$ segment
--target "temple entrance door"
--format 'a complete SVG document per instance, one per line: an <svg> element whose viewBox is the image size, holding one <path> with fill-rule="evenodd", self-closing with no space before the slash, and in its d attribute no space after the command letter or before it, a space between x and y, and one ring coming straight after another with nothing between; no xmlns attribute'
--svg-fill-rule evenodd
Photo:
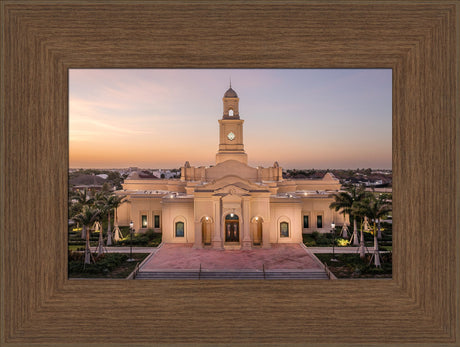
<svg viewBox="0 0 460 347"><path fill-rule="evenodd" d="M225 221L225 242L239 242L239 217L234 214L230 214L226 216Z"/></svg>
<svg viewBox="0 0 460 347"><path fill-rule="evenodd" d="M226 234L225 241L228 242L239 242L239 222L237 221L226 221L225 226Z"/></svg>

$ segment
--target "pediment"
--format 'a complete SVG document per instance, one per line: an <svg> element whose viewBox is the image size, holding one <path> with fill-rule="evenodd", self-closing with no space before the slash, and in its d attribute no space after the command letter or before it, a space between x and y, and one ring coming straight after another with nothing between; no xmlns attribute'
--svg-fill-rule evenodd
<svg viewBox="0 0 460 347"><path fill-rule="evenodd" d="M246 195L249 193L249 190L239 186L232 184L231 184L215 190L215 194L233 195L237 196Z"/></svg>
<svg viewBox="0 0 460 347"><path fill-rule="evenodd" d="M219 179L203 185L195 190L209 190L218 191L227 187L231 186L235 189L241 189L247 193L253 191L264 191L268 189L266 185L253 183L240 177L233 175L229 175Z"/></svg>

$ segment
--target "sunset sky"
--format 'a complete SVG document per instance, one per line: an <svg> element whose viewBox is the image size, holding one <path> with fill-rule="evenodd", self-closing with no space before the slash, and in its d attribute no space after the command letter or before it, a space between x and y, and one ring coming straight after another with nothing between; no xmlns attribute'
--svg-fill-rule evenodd
<svg viewBox="0 0 460 347"><path fill-rule="evenodd" d="M244 120L244 145L251 166L271 166L275 160L284 168L391 168L392 152L392 74L390 69L241 69L237 70L223 69L71 69L69 73L69 124L70 168L123 168L133 166L144 168L179 168L188 160L192 166L214 165L219 139L218 119L222 118L222 99L231 78L232 88L238 93L240 118Z"/></svg>

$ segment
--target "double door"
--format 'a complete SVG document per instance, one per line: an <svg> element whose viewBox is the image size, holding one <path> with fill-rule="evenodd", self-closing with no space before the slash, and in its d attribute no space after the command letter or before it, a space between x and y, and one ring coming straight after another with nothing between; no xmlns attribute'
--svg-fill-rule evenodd
<svg viewBox="0 0 460 347"><path fill-rule="evenodd" d="M226 221L225 224L225 242L239 242L239 222L237 221Z"/></svg>

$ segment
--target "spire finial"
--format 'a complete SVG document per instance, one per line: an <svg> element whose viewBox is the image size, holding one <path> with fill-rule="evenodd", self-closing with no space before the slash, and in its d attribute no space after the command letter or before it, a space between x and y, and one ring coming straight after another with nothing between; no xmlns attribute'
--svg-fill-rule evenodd
<svg viewBox="0 0 460 347"><path fill-rule="evenodd" d="M230 89L231 87L231 77L229 78L230 80Z"/></svg>

